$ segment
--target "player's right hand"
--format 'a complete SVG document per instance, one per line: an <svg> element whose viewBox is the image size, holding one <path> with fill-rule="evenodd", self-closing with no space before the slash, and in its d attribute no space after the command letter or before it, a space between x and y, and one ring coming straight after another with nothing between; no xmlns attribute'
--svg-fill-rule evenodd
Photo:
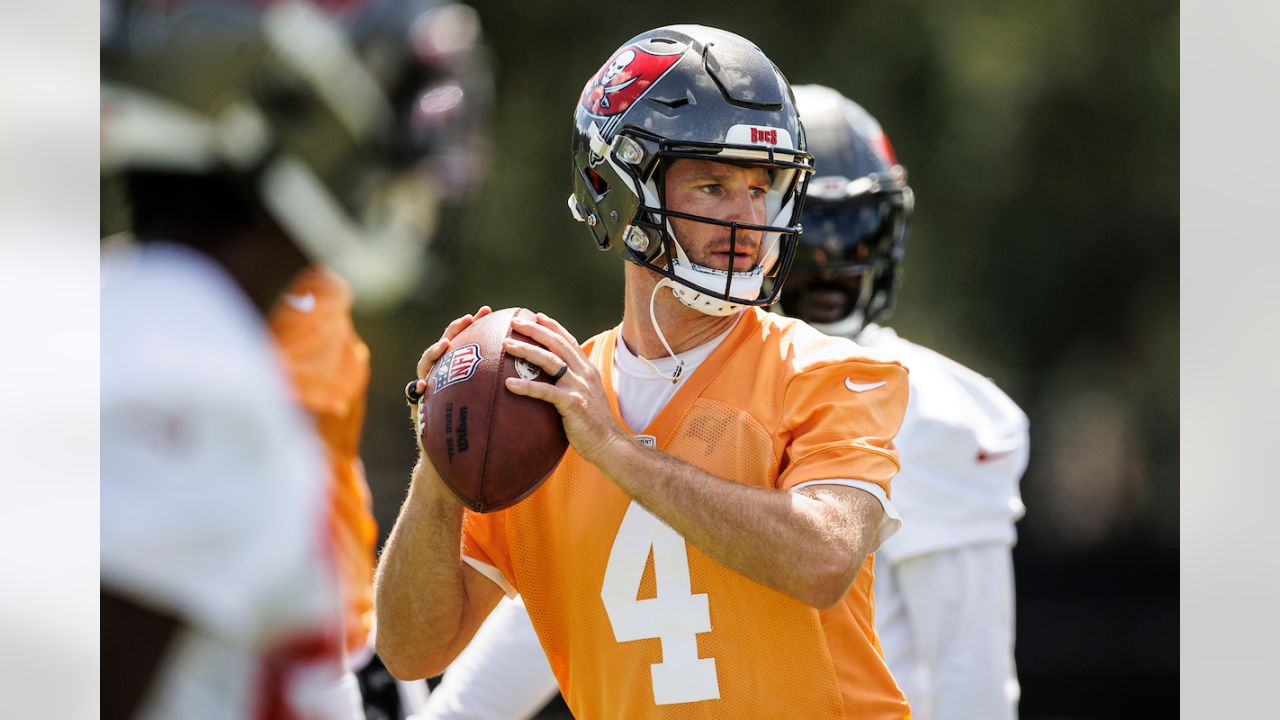
<svg viewBox="0 0 1280 720"><path fill-rule="evenodd" d="M416 375L415 394L420 398L425 392L427 387L426 376L439 358L450 349L451 340L478 319L492 312L491 306L486 305L481 307L473 314L468 314L454 320L446 327L439 340L429 346L422 354L417 364ZM419 423L419 403L410 402L410 411L419 450L420 459L425 461L427 455L422 445L421 430Z"/></svg>

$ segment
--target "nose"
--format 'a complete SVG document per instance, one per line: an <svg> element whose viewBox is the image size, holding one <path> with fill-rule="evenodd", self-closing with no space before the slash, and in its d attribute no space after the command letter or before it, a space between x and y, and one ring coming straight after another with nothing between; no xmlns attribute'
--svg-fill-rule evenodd
<svg viewBox="0 0 1280 720"><path fill-rule="evenodd" d="M726 220L743 224L762 225L767 221L763 198L754 196L749 188L740 188L731 193L729 212ZM760 231L740 229L738 233L740 243L744 237L749 238L752 243L759 243L761 235Z"/></svg>

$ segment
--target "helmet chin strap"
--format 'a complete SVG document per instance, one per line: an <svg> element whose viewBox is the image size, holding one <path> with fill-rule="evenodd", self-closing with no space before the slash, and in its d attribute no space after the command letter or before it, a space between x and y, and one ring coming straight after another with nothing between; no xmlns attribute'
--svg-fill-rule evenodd
<svg viewBox="0 0 1280 720"><path fill-rule="evenodd" d="M679 301L688 307L708 315L721 317L731 315L741 310L743 305L718 298L704 292L709 288L719 286L727 277L730 281L730 297L759 295L764 275L764 265L758 265L749 271L739 272L732 269L721 271L694 263L686 254L668 219L665 225L674 249L674 256L670 257L670 267L678 279L674 282L667 278L661 282L671 287L674 295Z"/></svg>
<svg viewBox="0 0 1280 720"><path fill-rule="evenodd" d="M684 364L673 351L661 330L656 318L655 305L656 296L660 288L667 286L674 288L676 284L667 278L663 278L655 286L650 298L649 311L652 325L659 340L669 355L676 363L674 371L670 374L664 373L653 363L642 355L636 355L660 377L670 380L673 384L677 383L683 374Z"/></svg>

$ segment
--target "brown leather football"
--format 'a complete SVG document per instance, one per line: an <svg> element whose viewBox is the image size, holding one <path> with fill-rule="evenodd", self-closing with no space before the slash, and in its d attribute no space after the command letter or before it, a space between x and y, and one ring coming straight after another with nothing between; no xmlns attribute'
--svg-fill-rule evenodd
<svg viewBox="0 0 1280 720"><path fill-rule="evenodd" d="M483 514L509 507L531 494L550 474L569 447L559 412L550 403L514 394L504 386L508 376L550 382L550 376L536 365L505 353L502 343L509 336L541 347L535 340L513 330L510 323L517 314L533 322L535 313L523 308L507 308L492 313L474 322L455 337L450 348L433 366L426 378L428 385L419 404L419 431L428 457L451 491L469 508Z"/></svg>

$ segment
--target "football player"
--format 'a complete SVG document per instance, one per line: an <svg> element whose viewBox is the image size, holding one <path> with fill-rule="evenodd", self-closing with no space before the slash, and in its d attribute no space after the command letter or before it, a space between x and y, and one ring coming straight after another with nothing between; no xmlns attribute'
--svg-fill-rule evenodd
<svg viewBox="0 0 1280 720"><path fill-rule="evenodd" d="M817 167L801 222L805 232L781 304L786 314L806 320L816 328L900 359L910 371L910 400L897 440L903 467L894 482L893 500L904 522L901 531L881 546L875 570L876 622L887 661L919 720L992 720L1016 717L1019 693L1014 662L1014 591L1011 550L1016 538L1014 524L1024 513L1018 485L1029 459L1028 420L1018 406L989 379L937 353L903 339L882 324L892 310L900 281L914 199L906 175L878 122L859 105L826 86L795 86L797 104Z"/></svg>
<svg viewBox="0 0 1280 720"><path fill-rule="evenodd" d="M670 26L640 34L620 47L585 84L575 114L571 213L585 224L599 249L618 249L626 259L623 322L581 345L558 322L545 316L515 326L548 349L509 340L506 351L541 366L556 382L510 380L508 390L554 404L572 446L546 483L520 504L492 514L465 513L423 454L414 469L409 494L381 558L375 586L377 650L393 673L410 678L438 674L461 651L503 594L522 597L566 701L576 717L705 717L904 718L910 711L880 654L872 617L872 553L899 525L887 491L899 464L894 442L907 402L907 374L901 365L762 309L776 300L798 244L800 206L812 167L788 82L755 45L731 33L700 26ZM488 311L456 319L419 360L420 379L463 328Z"/></svg>
<svg viewBox="0 0 1280 720"><path fill-rule="evenodd" d="M329 480L314 429L297 410L263 320L297 272L310 263L332 267L370 304L387 303L413 284L430 224L429 178L420 170L405 98L397 94L386 64L370 65L360 49L382 37L377 5L344 8L340 18L303 1L261 3L227 0L220 2L111 2L102 7L102 168L123 175L137 242L104 250L102 267L102 615L103 703L105 717L364 717L352 682L342 680L339 594L330 544L325 541ZM404 49L403 37L393 37L382 50Z"/></svg>

